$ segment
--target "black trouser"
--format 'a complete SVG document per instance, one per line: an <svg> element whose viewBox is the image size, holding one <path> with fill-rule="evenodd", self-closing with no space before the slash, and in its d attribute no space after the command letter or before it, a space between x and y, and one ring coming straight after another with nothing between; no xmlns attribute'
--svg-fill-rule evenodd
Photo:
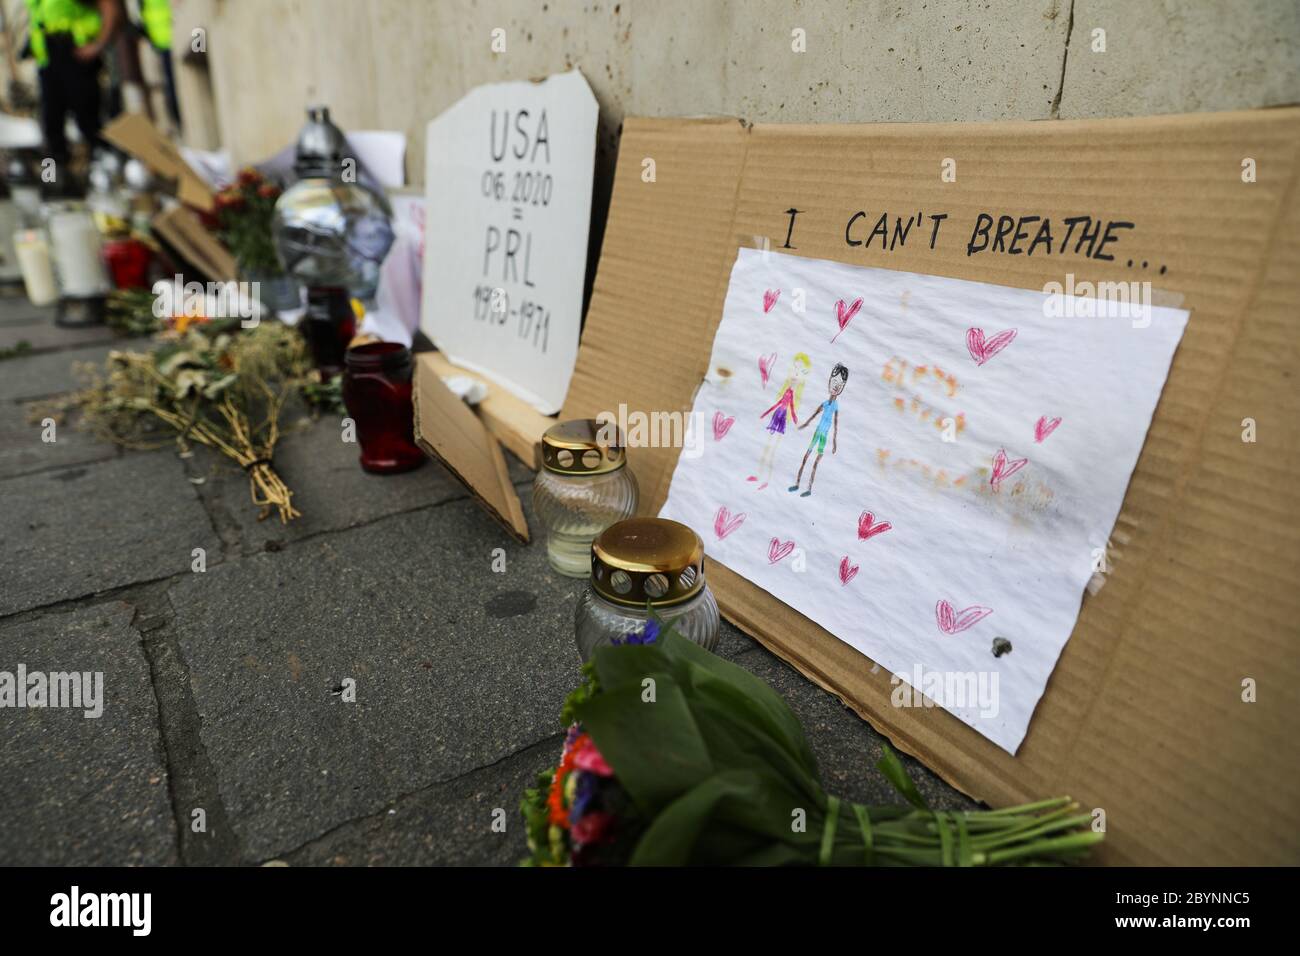
<svg viewBox="0 0 1300 956"><path fill-rule="evenodd" d="M46 34L47 64L39 70L42 124L46 147L57 164L68 160L68 146L65 133L65 116L71 111L83 139L93 148L101 144L99 137L101 127L100 112L99 59L85 63L74 56L75 45L69 33Z"/></svg>
<svg viewBox="0 0 1300 956"><path fill-rule="evenodd" d="M159 57L163 73L165 94L168 110L177 127L181 126L181 119L172 58L170 50L154 47Z"/></svg>

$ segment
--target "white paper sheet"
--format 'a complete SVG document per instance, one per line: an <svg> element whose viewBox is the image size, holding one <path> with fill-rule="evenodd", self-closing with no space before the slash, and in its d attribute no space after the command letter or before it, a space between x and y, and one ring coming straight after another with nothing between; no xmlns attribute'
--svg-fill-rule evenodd
<svg viewBox="0 0 1300 956"><path fill-rule="evenodd" d="M1187 318L1186 310L1118 305L1097 316L1097 300L741 249L733 270L708 372L691 415L695 453L681 455L661 515L694 526L710 555L827 629L901 679L895 682L894 705L922 705L922 693L1013 755L1075 623L1086 582L1102 566L1110 534ZM849 369L818 459L819 405L830 400L830 377L837 364ZM797 491L791 491L806 452L810 452ZM771 411L788 388L787 407Z"/></svg>

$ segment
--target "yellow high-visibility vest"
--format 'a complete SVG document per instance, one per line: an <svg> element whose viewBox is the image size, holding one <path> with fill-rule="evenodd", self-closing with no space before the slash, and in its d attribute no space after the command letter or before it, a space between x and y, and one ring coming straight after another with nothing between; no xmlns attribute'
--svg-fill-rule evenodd
<svg viewBox="0 0 1300 956"><path fill-rule="evenodd" d="M141 0L141 14L142 24L151 43L160 50L170 50L172 37L172 18L169 0Z"/></svg>
<svg viewBox="0 0 1300 956"><path fill-rule="evenodd" d="M96 7L85 5L74 0L25 0L29 13L31 50L39 66L44 67L48 62L48 53L45 40L47 33L69 33L76 45L81 46L97 38L102 28L101 18Z"/></svg>

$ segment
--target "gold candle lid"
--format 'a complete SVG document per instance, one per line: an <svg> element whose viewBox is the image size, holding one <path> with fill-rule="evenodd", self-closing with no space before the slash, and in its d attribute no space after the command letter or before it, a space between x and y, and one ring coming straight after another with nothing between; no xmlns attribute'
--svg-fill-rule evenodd
<svg viewBox="0 0 1300 956"><path fill-rule="evenodd" d="M559 474L585 476L613 472L626 464L626 454L621 433L613 422L606 424L590 419L576 419L556 424L547 429L541 440L542 466L548 471Z"/></svg>
<svg viewBox="0 0 1300 956"><path fill-rule="evenodd" d="M676 604L695 596L704 586L704 548L700 538L689 526L667 519L642 517L623 520L610 526L593 541L591 582L594 590L607 600L623 605L645 607L648 601L657 607Z"/></svg>

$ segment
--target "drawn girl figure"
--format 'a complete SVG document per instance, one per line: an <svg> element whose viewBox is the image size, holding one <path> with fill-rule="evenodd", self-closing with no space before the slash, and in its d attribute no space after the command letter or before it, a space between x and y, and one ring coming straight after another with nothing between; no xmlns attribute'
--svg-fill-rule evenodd
<svg viewBox="0 0 1300 956"><path fill-rule="evenodd" d="M800 465L794 485L789 487L789 492L797 492L810 455L816 452L816 458L813 463L808 488L800 497L810 497L818 466L825 452L828 434L831 438L831 454L837 453L839 397L847 382L849 371L843 364L836 364L831 371L828 384L828 399L820 404L814 412L799 428L804 429L816 418L817 424L813 437Z"/></svg>
<svg viewBox="0 0 1300 956"><path fill-rule="evenodd" d="M759 482L758 490L765 488L771 476L776 448L786 431L787 419L798 425L797 407L801 397L806 377L811 367L811 360L805 353L799 352L794 356L790 374L781 386L777 402L759 415L760 419L768 418L767 431L770 437L761 455L755 474L748 477L749 482Z"/></svg>

